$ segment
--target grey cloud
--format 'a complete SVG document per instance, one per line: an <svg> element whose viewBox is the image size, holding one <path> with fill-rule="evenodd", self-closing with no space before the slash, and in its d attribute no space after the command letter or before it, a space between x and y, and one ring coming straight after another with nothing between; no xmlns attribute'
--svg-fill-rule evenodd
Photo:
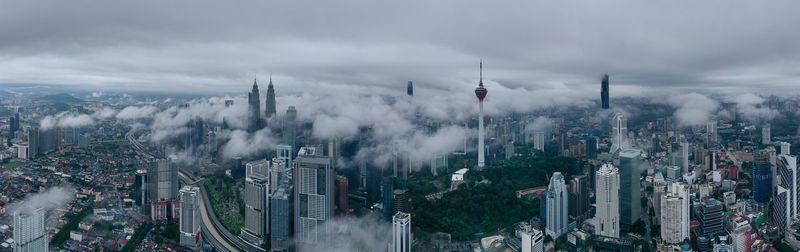
<svg viewBox="0 0 800 252"><path fill-rule="evenodd" d="M47 211L62 207L74 199L75 195L75 188L68 186L60 186L47 189L46 191L29 195L24 199L16 203L9 206L8 209L10 213L21 211L25 212L35 210L41 208Z"/></svg>
<svg viewBox="0 0 800 252"><path fill-rule="evenodd" d="M672 96L668 98L667 102L671 105L677 109L673 114L679 126L699 126L706 125L712 118L712 117L717 111L719 105L716 101L706 96L694 92L692 93Z"/></svg>
<svg viewBox="0 0 800 252"><path fill-rule="evenodd" d="M130 106L126 107L119 112L116 116L119 119L127 120L145 118L149 117L158 112L158 109L155 107L147 105L149 106L140 106L142 107L134 106Z"/></svg>

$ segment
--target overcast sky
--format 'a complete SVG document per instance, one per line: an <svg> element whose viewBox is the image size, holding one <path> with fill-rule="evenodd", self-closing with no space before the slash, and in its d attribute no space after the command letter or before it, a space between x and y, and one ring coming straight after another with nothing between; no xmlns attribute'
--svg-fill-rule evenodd
<svg viewBox="0 0 800 252"><path fill-rule="evenodd" d="M552 94L573 93L598 96L600 75L607 72L612 76L612 96L694 91L725 94L752 92L760 94L796 91L800 80L800 2L794 1L662 1L479 1L61 1L4 1L0 9L0 83L88 84L93 89L136 89L240 92L248 89L255 74L263 81L272 72L279 92L319 90L355 90L373 93L403 92L406 81L413 80L420 93L458 90L467 94L476 86L478 60L483 58L490 99L494 90L503 89Z"/></svg>

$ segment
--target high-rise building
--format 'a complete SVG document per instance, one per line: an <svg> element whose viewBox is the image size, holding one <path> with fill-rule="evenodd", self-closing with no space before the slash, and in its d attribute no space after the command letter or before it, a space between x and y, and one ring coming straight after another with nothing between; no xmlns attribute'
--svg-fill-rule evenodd
<svg viewBox="0 0 800 252"><path fill-rule="evenodd" d="M651 201L653 205L654 213L654 224L660 224L661 204L661 197L664 193L664 190L666 186L666 181L663 175L660 171L657 171L654 176L652 185L653 187L653 191Z"/></svg>
<svg viewBox="0 0 800 252"><path fill-rule="evenodd" d="M262 160L251 161L253 162L247 162L245 165L245 177L248 177L254 174L258 174L264 177L268 176L270 170L270 166L269 162L265 159L260 159Z"/></svg>
<svg viewBox="0 0 800 252"><path fill-rule="evenodd" d="M586 138L586 151L585 149L587 159L596 159L597 157L597 138L593 136Z"/></svg>
<svg viewBox="0 0 800 252"><path fill-rule="evenodd" d="M268 239L269 231L269 182L268 178L265 173L253 172L245 178L244 198L245 206L245 218L244 227L241 228L240 236L242 240L255 247L266 247Z"/></svg>
<svg viewBox="0 0 800 252"><path fill-rule="evenodd" d="M544 151L545 141L546 143L545 134L545 133L541 131L536 131L535 133L534 131L533 137L534 149L542 151Z"/></svg>
<svg viewBox="0 0 800 252"><path fill-rule="evenodd" d="M601 108L604 109L609 109L610 107L609 92L609 77L606 73L602 78L601 85Z"/></svg>
<svg viewBox="0 0 800 252"><path fill-rule="evenodd" d="M180 209L181 213L179 218L180 236L180 245L189 248L197 248L199 244L200 234L200 224L201 226L199 207L199 187L195 186L184 186L180 191Z"/></svg>
<svg viewBox="0 0 800 252"><path fill-rule="evenodd" d="M754 153L753 171L752 172L753 176L752 195L753 201L758 204L767 204L770 200L772 189L772 173L769 153L764 150L759 150Z"/></svg>
<svg viewBox="0 0 800 252"><path fill-rule="evenodd" d="M296 150L297 146L297 121L296 123L297 115L297 109L293 106L289 106L286 111L285 117L283 122L282 139L282 144L290 146L291 150L290 154L294 155L294 151Z"/></svg>
<svg viewBox="0 0 800 252"><path fill-rule="evenodd" d="M28 136L28 156L31 160L36 158L39 156L40 152L39 128L37 127L33 127L27 126L26 128Z"/></svg>
<svg viewBox="0 0 800 252"><path fill-rule="evenodd" d="M137 206L143 206L147 204L149 195L148 191L149 183L147 178L148 170L140 169L135 172L135 180L133 185L135 192L132 196Z"/></svg>
<svg viewBox="0 0 800 252"><path fill-rule="evenodd" d="M547 208L546 229L546 233L554 239L556 239L567 231L568 219L568 193L566 188L564 176L559 172L555 172L550 179L547 192L546 193Z"/></svg>
<svg viewBox="0 0 800 252"><path fill-rule="evenodd" d="M619 153L620 193L620 224L621 230L629 230L640 217L641 212L640 197L640 177L641 151L637 149L625 149Z"/></svg>
<svg viewBox="0 0 800 252"><path fill-rule="evenodd" d="M413 83L412 81L408 81L407 86L407 96L411 97L412 95L413 97Z"/></svg>
<svg viewBox="0 0 800 252"><path fill-rule="evenodd" d="M790 146L791 148L791 143L787 142L783 141L785 142L780 142L780 154L787 155L791 155Z"/></svg>
<svg viewBox="0 0 800 252"><path fill-rule="evenodd" d="M411 218L409 213L401 212L397 212L393 217L392 221L393 225L392 232L392 241L391 252L410 252L411 250L412 239L411 232Z"/></svg>
<svg viewBox="0 0 800 252"><path fill-rule="evenodd" d="M392 213L403 212L411 212L410 194L408 189L395 189L393 191L391 201Z"/></svg>
<svg viewBox="0 0 800 252"><path fill-rule="evenodd" d="M272 77L270 74L270 76L266 97L265 111L267 119L272 117L275 116L277 110L276 109L276 102L274 86L272 81Z"/></svg>
<svg viewBox="0 0 800 252"><path fill-rule="evenodd" d="M289 183L282 183L272 195L270 199L269 217L270 219L270 233L271 249L281 251L288 249L292 238L292 197L292 185Z"/></svg>
<svg viewBox="0 0 800 252"><path fill-rule="evenodd" d="M618 238L620 230L620 213L619 208L620 204L619 197L619 172L617 168L610 164L603 164L596 174L596 187L595 191L596 197L596 214L595 218L597 222L595 229L595 234L598 235Z"/></svg>
<svg viewBox="0 0 800 252"><path fill-rule="evenodd" d="M710 148L715 145L716 145L718 139L717 128L717 120L713 119L707 123L706 132L706 142L709 148Z"/></svg>
<svg viewBox="0 0 800 252"><path fill-rule="evenodd" d="M248 121L248 131L253 132L257 131L261 129L260 94L256 80L254 78L254 81L251 92L248 95L248 106L249 104L248 110L249 114Z"/></svg>
<svg viewBox="0 0 800 252"><path fill-rule="evenodd" d="M532 229L521 232L521 252L544 252L544 236L541 231L534 228L530 228Z"/></svg>
<svg viewBox="0 0 800 252"><path fill-rule="evenodd" d="M798 194L800 191L800 172L798 172L798 165L796 156L786 155L779 155L777 162L778 176L777 181L777 189L775 197L773 201L772 223L782 230L788 226L791 222L799 216L800 204Z"/></svg>
<svg viewBox="0 0 800 252"><path fill-rule="evenodd" d="M681 164L682 174L687 174L689 171L689 143L685 140L681 142Z"/></svg>
<svg viewBox="0 0 800 252"><path fill-rule="evenodd" d="M279 144L276 148L276 158L282 161L281 163L283 167L284 172L288 173L286 174L291 174L291 168L293 167L292 162L293 158L293 154L292 146L287 144Z"/></svg>
<svg viewBox="0 0 800 252"><path fill-rule="evenodd" d="M293 171L295 212L294 216L295 240L301 248L303 244L316 243L322 239L319 235L322 231L319 227L332 217L334 208L333 181L334 173L331 167L330 157L325 156L314 147L304 147L299 150L297 158L295 160L295 167Z"/></svg>
<svg viewBox="0 0 800 252"><path fill-rule="evenodd" d="M17 211L13 213L14 225L13 235L14 241L14 247L13 251L18 252L34 252L49 251L47 237L45 227L45 210L40 208L32 211Z"/></svg>
<svg viewBox="0 0 800 252"><path fill-rule="evenodd" d="M580 220L585 219L584 215L589 209L589 190L590 192L589 184L590 180L588 176L584 175L579 175L573 177L570 181L569 208L569 214L573 217Z"/></svg>
<svg viewBox="0 0 800 252"><path fill-rule="evenodd" d="M480 168L484 167L485 163L485 146L484 144L485 138L483 106L483 102L487 94L487 89L483 86L482 77L482 60L480 63L480 73L479 86L475 90L476 95L479 100L478 129L478 167Z"/></svg>
<svg viewBox="0 0 800 252"><path fill-rule="evenodd" d="M660 218L661 228L661 237L666 243L673 244L682 244L684 240L689 238L689 219L690 215L689 202L689 189L688 185L680 182L674 182L668 186L667 191L661 196L660 200L661 214Z"/></svg>
<svg viewBox="0 0 800 252"><path fill-rule="evenodd" d="M337 215L347 215L349 212L349 204L348 200L349 186L349 180L344 176L336 176L336 203Z"/></svg>
<svg viewBox="0 0 800 252"><path fill-rule="evenodd" d="M770 144L771 142L771 125L769 124L765 124L763 125L762 126L762 139L761 143L765 145Z"/></svg>
<svg viewBox="0 0 800 252"><path fill-rule="evenodd" d="M724 233L723 224L723 206L721 202L713 198L709 198L701 203L697 209L696 215L700 225L700 235L712 239L718 235L722 235Z"/></svg>
<svg viewBox="0 0 800 252"><path fill-rule="evenodd" d="M610 152L614 153L618 150L625 149L628 145L627 137L628 133L627 124L627 120L625 116L620 112L616 112L613 116L611 120L611 126L612 130L610 134L612 139L612 144Z"/></svg>
<svg viewBox="0 0 800 252"><path fill-rule="evenodd" d="M152 221L162 221L171 218L177 218L179 213L178 188L178 170L175 164L170 159L159 159L150 163L147 176L149 186L147 190L149 194L150 216Z"/></svg>

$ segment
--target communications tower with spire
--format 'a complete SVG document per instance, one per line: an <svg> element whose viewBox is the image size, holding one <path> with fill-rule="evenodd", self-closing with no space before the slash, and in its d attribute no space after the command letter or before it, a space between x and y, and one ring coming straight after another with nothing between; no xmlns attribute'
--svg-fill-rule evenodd
<svg viewBox="0 0 800 252"><path fill-rule="evenodd" d="M484 125L483 102L486 96L488 91L484 86L482 80L482 59L479 64L479 76L480 74L479 82L479 86L475 89L475 93L479 101L479 115L478 136L478 167L482 169L485 165L485 145L484 141L485 135Z"/></svg>

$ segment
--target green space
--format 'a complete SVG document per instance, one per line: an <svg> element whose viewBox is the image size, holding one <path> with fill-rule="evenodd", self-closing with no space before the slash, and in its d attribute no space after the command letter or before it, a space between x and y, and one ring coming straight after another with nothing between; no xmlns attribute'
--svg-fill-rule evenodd
<svg viewBox="0 0 800 252"><path fill-rule="evenodd" d="M146 235L152 227L152 225L148 222L141 225L135 230L133 235L132 235L130 240L125 244L121 250L122 252L126 252L133 251L138 245L145 237Z"/></svg>
<svg viewBox="0 0 800 252"><path fill-rule="evenodd" d="M223 174L216 174L206 177L203 183L206 187L211 205L218 219L227 230L234 234L238 235L243 226L244 218L244 202L240 192L241 185Z"/></svg>
<svg viewBox="0 0 800 252"><path fill-rule="evenodd" d="M70 220L55 234L51 240L50 244L56 247L60 246L69 238L70 232L78 228L79 223L87 216L92 213L93 209L92 207L87 207L77 213L68 213L64 216Z"/></svg>
<svg viewBox="0 0 800 252"><path fill-rule="evenodd" d="M455 240L469 240L482 233L493 232L509 227L520 221L528 220L539 214L539 200L532 197L516 197L517 190L547 185L549 176L554 172L562 172L568 180L574 175L583 172L584 164L573 158L539 155L516 157L498 164L488 167L482 171L470 170L465 176L465 182L455 191L445 194L441 199L429 201L423 197L427 194L449 188L449 182L441 183L449 179L449 174L435 178L429 176L412 177L409 184L414 209L413 220L421 231L442 232L450 233Z"/></svg>

